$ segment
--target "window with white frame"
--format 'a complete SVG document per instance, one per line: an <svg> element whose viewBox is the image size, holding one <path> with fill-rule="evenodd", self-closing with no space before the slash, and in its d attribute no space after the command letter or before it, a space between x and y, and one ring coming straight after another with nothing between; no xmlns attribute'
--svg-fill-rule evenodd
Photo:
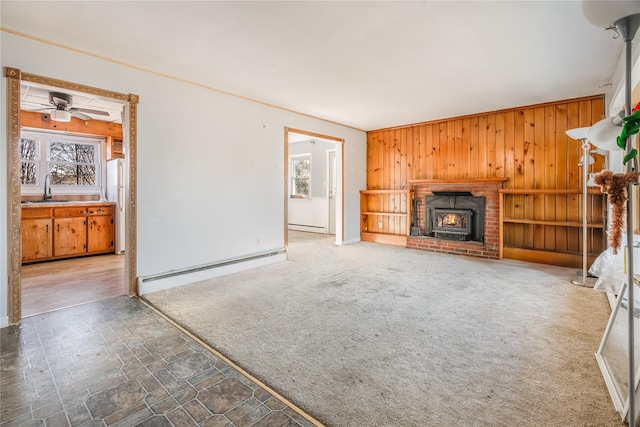
<svg viewBox="0 0 640 427"><path fill-rule="evenodd" d="M290 198L310 198L311 162L311 154L304 154L300 155L290 156Z"/></svg>
<svg viewBox="0 0 640 427"><path fill-rule="evenodd" d="M26 186L36 186L38 182L40 152L40 143L39 138L27 135L22 135L20 142L20 175L21 185Z"/></svg>
<svg viewBox="0 0 640 427"><path fill-rule="evenodd" d="M90 194L99 193L101 174L101 163L102 139L64 135L58 135L35 132L22 132L20 142L20 176L22 187L22 192L26 194L44 191L44 183L47 175L53 192L57 190L66 193L81 193Z"/></svg>

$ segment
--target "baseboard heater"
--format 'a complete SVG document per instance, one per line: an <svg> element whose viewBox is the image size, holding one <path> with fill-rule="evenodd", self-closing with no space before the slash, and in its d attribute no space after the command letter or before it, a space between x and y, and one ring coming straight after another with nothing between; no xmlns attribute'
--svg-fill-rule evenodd
<svg viewBox="0 0 640 427"><path fill-rule="evenodd" d="M288 223L288 226L302 227L311 228L323 229L326 227L322 226L310 225L302 224Z"/></svg>
<svg viewBox="0 0 640 427"><path fill-rule="evenodd" d="M282 248L277 250L226 260L216 262L182 269L173 270L163 273L141 277L138 278L140 295L151 291L164 289L181 284L189 283L190 281L182 283L179 276L195 275L201 277L205 277L202 273L208 271L250 262L264 261L268 258L276 257L280 257L286 260L286 249ZM163 281L167 282L167 286L161 286L155 289L150 289L147 284L152 282ZM166 279L174 279L173 281Z"/></svg>
<svg viewBox="0 0 640 427"><path fill-rule="evenodd" d="M294 231L300 231L305 232L325 234L327 230L324 226L310 225L299 224L293 223L289 223L288 225L288 229Z"/></svg>

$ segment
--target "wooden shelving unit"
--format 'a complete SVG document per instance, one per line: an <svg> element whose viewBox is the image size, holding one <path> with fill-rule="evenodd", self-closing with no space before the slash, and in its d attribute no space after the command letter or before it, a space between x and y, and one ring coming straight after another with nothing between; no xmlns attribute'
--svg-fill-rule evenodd
<svg viewBox="0 0 640 427"><path fill-rule="evenodd" d="M119 138L108 136L106 140L107 148L107 160L119 158L124 158L123 139Z"/></svg>
<svg viewBox="0 0 640 427"><path fill-rule="evenodd" d="M361 240L402 246L406 245L411 226L411 190L360 190L361 204Z"/></svg>
<svg viewBox="0 0 640 427"><path fill-rule="evenodd" d="M506 258L568 266L580 265L583 251L582 233L583 221L581 210L583 193L581 189L503 189L499 191L500 225L500 255ZM588 236L587 249L589 264L606 248L606 196L597 188L590 188L587 192L588 201L587 220ZM516 245L512 242L524 242L524 245Z"/></svg>

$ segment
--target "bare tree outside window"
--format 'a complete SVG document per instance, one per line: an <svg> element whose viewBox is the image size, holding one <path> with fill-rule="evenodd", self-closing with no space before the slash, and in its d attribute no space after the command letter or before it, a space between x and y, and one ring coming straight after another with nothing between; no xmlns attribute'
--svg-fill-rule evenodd
<svg viewBox="0 0 640 427"><path fill-rule="evenodd" d="M49 148L49 171L52 185L96 185L96 171L97 167L96 158L96 145L82 144L66 142L51 142Z"/></svg>
<svg viewBox="0 0 640 427"><path fill-rule="evenodd" d="M31 138L21 138L20 143L20 177L22 185L33 185L37 184L38 164L37 160L39 159L38 152L38 140Z"/></svg>
<svg viewBox="0 0 640 427"><path fill-rule="evenodd" d="M291 160L292 179L291 198L308 198L310 195L310 176L311 160L309 155L304 157L293 157Z"/></svg>

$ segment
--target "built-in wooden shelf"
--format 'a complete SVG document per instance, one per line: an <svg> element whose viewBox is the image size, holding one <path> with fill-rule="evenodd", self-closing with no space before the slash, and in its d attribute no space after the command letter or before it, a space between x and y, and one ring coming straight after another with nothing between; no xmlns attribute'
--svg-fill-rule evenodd
<svg viewBox="0 0 640 427"><path fill-rule="evenodd" d="M504 223L526 224L539 225L560 226L567 227L582 227L584 223L575 221L554 221L540 220L524 219L506 218L501 218ZM587 226L589 228L604 228L604 224L600 223L588 223Z"/></svg>
<svg viewBox="0 0 640 427"><path fill-rule="evenodd" d="M362 190L361 189L360 194L407 194L411 192L413 190Z"/></svg>
<svg viewBox="0 0 640 427"><path fill-rule="evenodd" d="M567 221L569 203L569 199L561 196L570 196L573 201L576 197L581 198L584 193L581 188L573 189L499 189L500 223L500 256L528 261L568 266L580 265L582 258L579 251L566 246L563 251L558 248L552 251L542 247L514 247L504 241L505 225L509 225L511 233L527 236L531 242L535 233L549 233L552 237L559 233L578 235L576 230L581 229L586 225L581 219L584 214L581 208L577 211L573 211L574 215L571 219ZM587 213L588 257L590 264L603 248L605 240L606 196L597 188L587 188L587 195L590 207ZM557 217L556 202L558 206L562 208L562 217ZM544 229L526 228L528 226L540 226ZM513 218L514 212L518 215L525 218ZM544 204L551 202L551 209ZM580 247L585 244L581 240ZM533 219L542 217L547 219ZM556 228L552 227L561 227L566 229Z"/></svg>
<svg viewBox="0 0 640 427"><path fill-rule="evenodd" d="M538 195L543 194L554 195L581 194L584 192L580 189L500 189L499 193L503 194L520 195ZM594 194L602 194L599 188L587 188L587 194L593 195Z"/></svg>
<svg viewBox="0 0 640 427"><path fill-rule="evenodd" d="M412 190L375 190L361 190L361 240L402 246L406 246L407 237L410 231L411 223L411 196Z"/></svg>
<svg viewBox="0 0 640 427"><path fill-rule="evenodd" d="M406 216L406 213L390 212L382 212L364 211L366 212L361 212L361 214L366 215L370 215L389 216Z"/></svg>
<svg viewBox="0 0 640 427"><path fill-rule="evenodd" d="M394 235L381 233L375 233L361 232L361 240L364 241L378 243L393 245L399 246L406 247L407 243L407 236Z"/></svg>

